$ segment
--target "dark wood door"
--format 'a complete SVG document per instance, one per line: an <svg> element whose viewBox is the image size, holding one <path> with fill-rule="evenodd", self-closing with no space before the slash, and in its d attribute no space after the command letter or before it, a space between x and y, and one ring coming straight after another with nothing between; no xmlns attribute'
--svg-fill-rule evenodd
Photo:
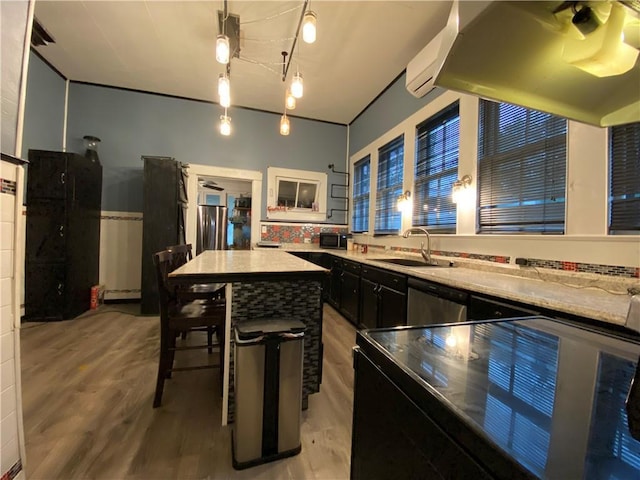
<svg viewBox="0 0 640 480"><path fill-rule="evenodd" d="M382 327L402 326L406 324L407 294L394 290L384 286L381 286L378 293L379 301L379 321L378 325Z"/></svg>
<svg viewBox="0 0 640 480"><path fill-rule="evenodd" d="M378 297L377 290L380 286L378 284L364 278L362 278L360 285L360 306L359 319L360 325L364 328L376 328L378 325Z"/></svg>
<svg viewBox="0 0 640 480"><path fill-rule="evenodd" d="M358 325L358 318L360 286L360 277L350 272L344 271L342 278L341 298L340 309L341 313L355 325Z"/></svg>
<svg viewBox="0 0 640 480"><path fill-rule="evenodd" d="M67 187L69 180L67 168L67 154L62 152L35 150L29 150L29 162L27 174L27 204L36 199L65 199Z"/></svg>

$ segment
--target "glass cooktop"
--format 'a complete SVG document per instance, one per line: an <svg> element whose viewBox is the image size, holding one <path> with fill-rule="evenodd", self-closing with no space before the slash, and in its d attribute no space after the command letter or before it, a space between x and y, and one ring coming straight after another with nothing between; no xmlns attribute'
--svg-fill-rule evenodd
<svg viewBox="0 0 640 480"><path fill-rule="evenodd" d="M442 326L370 330L362 334L385 351L400 366L447 404L452 410L537 477L553 479L621 479L640 478L640 442L632 438L628 430L624 405L640 352L640 343L600 333L542 317L532 317L527 319L458 324Z"/></svg>

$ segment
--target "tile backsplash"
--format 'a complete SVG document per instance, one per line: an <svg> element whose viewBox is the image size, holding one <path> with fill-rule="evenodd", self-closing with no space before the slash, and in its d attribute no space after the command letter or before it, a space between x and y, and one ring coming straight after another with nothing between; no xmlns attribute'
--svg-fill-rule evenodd
<svg viewBox="0 0 640 480"><path fill-rule="evenodd" d="M261 241L273 241L283 243L292 243L301 244L306 243L319 245L319 233L347 233L347 226L342 225L320 224L313 224L309 223L303 224L288 224L266 223L261 223Z"/></svg>

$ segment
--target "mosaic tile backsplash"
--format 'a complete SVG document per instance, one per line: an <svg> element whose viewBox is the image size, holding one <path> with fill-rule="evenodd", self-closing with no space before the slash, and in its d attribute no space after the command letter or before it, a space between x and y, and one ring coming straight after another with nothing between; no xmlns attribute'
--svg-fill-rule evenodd
<svg viewBox="0 0 640 480"><path fill-rule="evenodd" d="M272 241L284 243L297 243L301 244L306 243L315 244L319 244L319 233L341 233L345 234L349 232L346 226L327 225L315 224L285 225L262 224L262 227L266 227L266 233L261 233L261 241Z"/></svg>
<svg viewBox="0 0 640 480"><path fill-rule="evenodd" d="M597 274L614 277L633 278L640 278L640 267L634 267L607 265L539 259L530 258L526 258L528 265L532 267L558 270L569 272ZM432 250L432 254L438 256L464 258L487 261L497 263L506 264L510 263L511 257L507 256L488 255L465 252L459 252ZM420 250L415 248L395 247L389 247L393 251L419 254ZM384 246L368 245L369 249L377 249L384 250Z"/></svg>

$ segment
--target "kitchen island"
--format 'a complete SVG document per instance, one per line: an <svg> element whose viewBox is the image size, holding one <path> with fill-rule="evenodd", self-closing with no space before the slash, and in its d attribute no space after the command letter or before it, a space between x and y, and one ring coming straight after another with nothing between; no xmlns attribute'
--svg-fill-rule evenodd
<svg viewBox="0 0 640 480"><path fill-rule="evenodd" d="M605 333L542 317L530 317L521 319L361 331L357 337L358 349L355 358L354 416L351 479L385 478L584 479L640 478L640 442L632 437L628 428L624 404L640 353L640 341Z"/></svg>
<svg viewBox="0 0 640 480"><path fill-rule="evenodd" d="M303 408L307 407L309 395L319 391L322 373L322 306L321 291L322 279L329 272L323 268L282 251L266 250L250 251L205 251L186 264L169 274L169 281L174 285L184 285L206 283L226 283L226 322L225 326L226 352L224 371L222 425L233 421L234 405L233 329L236 323L248 320L272 318L286 318L300 320L305 324L303 382Z"/></svg>

